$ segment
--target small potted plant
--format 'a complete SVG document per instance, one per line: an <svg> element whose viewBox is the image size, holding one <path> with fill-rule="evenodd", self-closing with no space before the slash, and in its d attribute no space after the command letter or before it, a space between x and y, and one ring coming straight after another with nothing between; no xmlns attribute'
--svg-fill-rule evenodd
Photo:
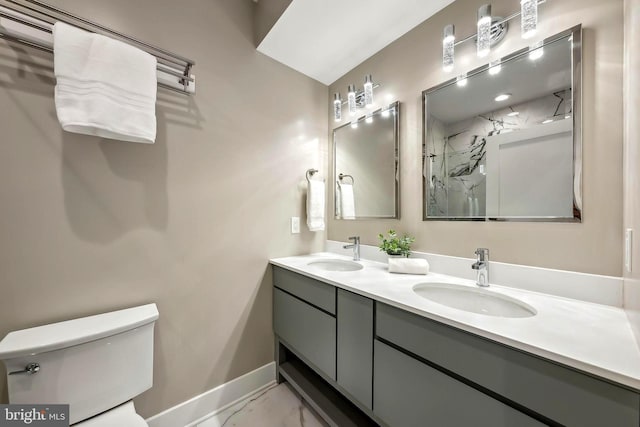
<svg viewBox="0 0 640 427"><path fill-rule="evenodd" d="M389 230L388 235L379 234L380 245L379 246L381 251L386 252L391 257L409 257L411 253L411 245L415 240L415 238L407 236L406 234L400 238L394 230Z"/></svg>

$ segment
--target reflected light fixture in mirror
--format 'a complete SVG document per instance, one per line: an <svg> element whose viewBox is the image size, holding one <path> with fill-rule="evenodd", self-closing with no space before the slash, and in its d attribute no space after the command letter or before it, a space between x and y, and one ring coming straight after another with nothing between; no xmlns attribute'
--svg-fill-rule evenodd
<svg viewBox="0 0 640 427"><path fill-rule="evenodd" d="M369 124L373 123L373 118L372 114L367 114L365 119L365 123Z"/></svg>
<svg viewBox="0 0 640 427"><path fill-rule="evenodd" d="M356 119L352 120L350 125L352 129L354 129L358 128L358 121L359 120Z"/></svg>
<svg viewBox="0 0 640 427"><path fill-rule="evenodd" d="M466 74L462 74L457 77L456 82L457 86L461 87L465 87L467 84L467 76Z"/></svg>
<svg viewBox="0 0 640 427"><path fill-rule="evenodd" d="M477 53L478 57L484 57L488 55L490 51L491 39L491 29L492 25L491 8L491 4L486 4L481 6L478 10L477 33Z"/></svg>

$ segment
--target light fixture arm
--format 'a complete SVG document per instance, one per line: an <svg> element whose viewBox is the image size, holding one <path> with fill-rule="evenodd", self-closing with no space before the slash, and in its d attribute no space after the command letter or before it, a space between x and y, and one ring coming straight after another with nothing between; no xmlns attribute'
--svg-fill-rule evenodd
<svg viewBox="0 0 640 427"><path fill-rule="evenodd" d="M363 108L365 104L364 105L364 101L365 93L363 88L362 90L358 90L355 92L356 96L356 104L358 108ZM376 89L381 86L378 82L373 84L373 89ZM346 105L348 102L348 100L343 100L341 105Z"/></svg>

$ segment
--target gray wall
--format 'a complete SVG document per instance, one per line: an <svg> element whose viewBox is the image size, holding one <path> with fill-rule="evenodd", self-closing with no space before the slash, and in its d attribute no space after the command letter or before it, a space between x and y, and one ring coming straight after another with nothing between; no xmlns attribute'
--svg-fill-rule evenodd
<svg viewBox="0 0 640 427"><path fill-rule="evenodd" d="M52 55L0 43L0 327L0 338L8 331L156 301L161 315L156 328L154 388L135 401L140 413L147 417L272 361L271 288L268 258L322 250L323 233L289 234L289 217L303 216L305 169L326 167L327 87L255 52L252 14L255 4L249 0L191 0L187 3L173 0L55 0L53 4L149 42L196 60L197 94L191 98L160 90L158 105L158 139L154 145L123 143L63 132L57 122L53 98ZM0 368L0 401L7 401L4 368Z"/></svg>
<svg viewBox="0 0 640 427"><path fill-rule="evenodd" d="M631 272L624 270L624 286L625 306L635 334L640 343L640 175L640 166L637 161L640 157L640 124L638 120L640 113L640 42L640 0L624 0L625 29L624 54L625 63L624 72L624 139L625 143L624 182L624 228L632 228L635 232L632 249L633 259Z"/></svg>
<svg viewBox="0 0 640 427"><path fill-rule="evenodd" d="M421 92L465 71L526 46L530 43L521 39L518 20L513 21L506 39L489 57L480 62L473 53L474 43L467 43L456 51L457 67L455 73L444 73L441 66L442 30L446 24L455 23L458 39L474 34L477 9L485 0L460 0L453 3L330 85L330 94L340 90L344 96L348 84L352 82L361 85L365 74L370 74L382 85L376 93L378 101L387 102L398 99L403 105L400 125L401 145L401 220L359 221L328 221L328 238L343 241L349 236L360 235L364 244L377 244L377 234L390 228L415 235L415 250L472 258L475 247L489 247L492 252L492 259L498 261L600 274L621 276L622 238L622 86L623 0L568 0L547 2L540 6L540 37L554 34L581 23L584 27L584 72L583 121L584 125L583 220L581 224L525 223L422 222L422 115ZM507 16L519 9L519 2L511 0L496 0L492 2L494 15ZM329 132L341 123L329 122Z"/></svg>

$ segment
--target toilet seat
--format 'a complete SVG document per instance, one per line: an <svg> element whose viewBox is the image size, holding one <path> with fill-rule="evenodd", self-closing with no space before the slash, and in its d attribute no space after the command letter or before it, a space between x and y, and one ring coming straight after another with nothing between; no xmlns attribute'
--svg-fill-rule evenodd
<svg viewBox="0 0 640 427"><path fill-rule="evenodd" d="M73 427L148 427L148 425L142 417L136 413L133 401L128 402L103 413L99 415L73 425Z"/></svg>

